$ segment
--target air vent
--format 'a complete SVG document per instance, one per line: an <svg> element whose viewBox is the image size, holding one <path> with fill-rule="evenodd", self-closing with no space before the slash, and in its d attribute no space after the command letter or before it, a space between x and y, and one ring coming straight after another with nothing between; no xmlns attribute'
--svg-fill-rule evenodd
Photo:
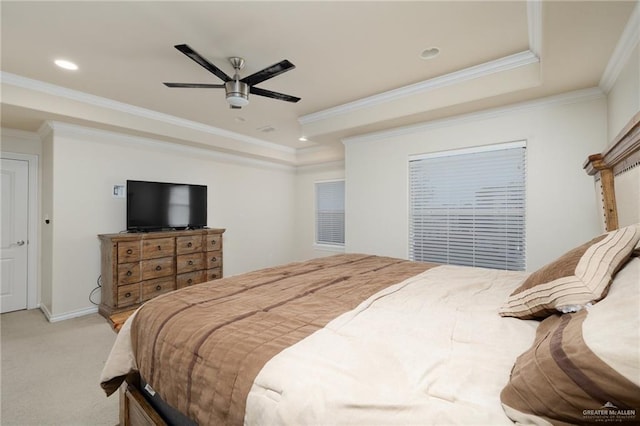
<svg viewBox="0 0 640 426"><path fill-rule="evenodd" d="M273 126L269 125L265 125L267 126L264 126L257 128L257 130L264 133L268 133L272 132L276 130Z"/></svg>

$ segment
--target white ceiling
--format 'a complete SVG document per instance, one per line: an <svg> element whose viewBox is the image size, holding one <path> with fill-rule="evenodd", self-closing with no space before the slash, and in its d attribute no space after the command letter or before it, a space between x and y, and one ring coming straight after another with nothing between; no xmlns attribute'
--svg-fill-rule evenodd
<svg viewBox="0 0 640 426"><path fill-rule="evenodd" d="M297 164L295 149L326 150L325 159L340 158L342 138L533 99L599 85L612 54L637 1L469 1L351 1L115 2L1 1L2 127L34 131L47 119L88 125ZM161 82L218 83L222 82L172 46L185 43L228 74L234 73L226 58L239 55L247 61L242 77L287 58L297 67L257 86L303 98L296 104L255 96L242 110L228 109L222 89L170 89ZM52 62L61 57L78 63L80 70L73 72L57 68ZM441 54L432 60L420 59L421 51L438 46ZM310 142L297 141L304 134Z"/></svg>

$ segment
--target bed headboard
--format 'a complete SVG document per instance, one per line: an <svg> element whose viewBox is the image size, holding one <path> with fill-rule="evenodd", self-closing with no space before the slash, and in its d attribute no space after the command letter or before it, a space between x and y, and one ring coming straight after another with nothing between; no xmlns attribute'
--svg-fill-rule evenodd
<svg viewBox="0 0 640 426"><path fill-rule="evenodd" d="M640 222L640 112L638 112L605 150L601 153L590 155L583 166L588 174L595 176L596 188L601 196L598 200L603 212L604 223L606 231L617 229L618 227Z"/></svg>

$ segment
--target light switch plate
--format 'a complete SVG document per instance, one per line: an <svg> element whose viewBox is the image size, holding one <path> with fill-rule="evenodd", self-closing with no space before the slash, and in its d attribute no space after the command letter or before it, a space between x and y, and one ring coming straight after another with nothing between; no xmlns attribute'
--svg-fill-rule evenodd
<svg viewBox="0 0 640 426"><path fill-rule="evenodd" d="M125 190L125 185L120 184L116 184L114 185L113 186L112 197L115 198L125 198L126 193Z"/></svg>

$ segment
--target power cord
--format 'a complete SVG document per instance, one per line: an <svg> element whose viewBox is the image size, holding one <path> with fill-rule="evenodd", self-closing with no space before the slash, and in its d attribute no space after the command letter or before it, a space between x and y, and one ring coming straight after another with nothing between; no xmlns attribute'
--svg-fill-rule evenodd
<svg viewBox="0 0 640 426"><path fill-rule="evenodd" d="M92 304L97 305L99 305L99 303L94 302L92 299L92 297L97 290L101 289L102 286L101 281L101 275L96 279L97 287L92 290L89 295L89 300Z"/></svg>

